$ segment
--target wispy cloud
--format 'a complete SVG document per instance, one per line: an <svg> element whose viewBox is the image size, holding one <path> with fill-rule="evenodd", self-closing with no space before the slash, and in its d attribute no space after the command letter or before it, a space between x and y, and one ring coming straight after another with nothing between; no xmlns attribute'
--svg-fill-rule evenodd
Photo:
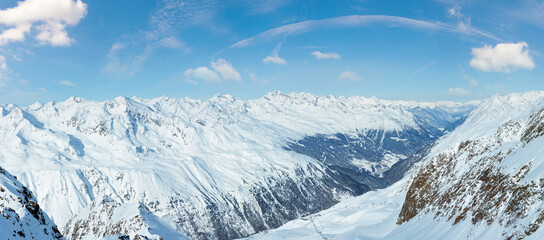
<svg viewBox="0 0 544 240"><path fill-rule="evenodd" d="M4 45L11 42L21 42L25 40L25 36L30 33L33 27L38 31L35 37L41 44L46 44L54 46L68 46L74 41L68 35L65 27L70 26L77 25L82 18L84 18L87 12L87 5L80 0L43 0L39 1L35 0L25 0L17 3L17 6L11 8L0 10L0 24L5 26L0 34L0 45Z"/></svg>
<svg viewBox="0 0 544 240"><path fill-rule="evenodd" d="M13 74L12 71L8 65L6 58L2 55L0 55L0 102L5 102L3 103L12 102L15 98L18 101L27 101L31 102L36 100L37 97L41 96L45 89L41 90L44 87L37 88L29 83L26 79L16 79L16 74Z"/></svg>
<svg viewBox="0 0 544 240"><path fill-rule="evenodd" d="M339 54L332 52L328 53L324 53L319 51L315 51L311 53L315 58L319 60L324 59L341 59L341 56Z"/></svg>
<svg viewBox="0 0 544 240"><path fill-rule="evenodd" d="M284 42L281 42L277 44L275 48L271 53L269 56L265 57L262 61L265 63L272 63L280 65L284 65L288 62L284 59L283 59L278 55L280 50L283 43Z"/></svg>
<svg viewBox="0 0 544 240"><path fill-rule="evenodd" d="M249 4L249 7L250 13L255 14L266 14L274 11L289 4L291 2L288 0L250 0L245 4Z"/></svg>
<svg viewBox="0 0 544 240"><path fill-rule="evenodd" d="M73 87L77 85L72 82L67 80L62 80L60 81L55 82L60 85L71 87Z"/></svg>
<svg viewBox="0 0 544 240"><path fill-rule="evenodd" d="M507 10L507 13L514 16L523 21L536 26L540 28L544 29L544 1L526 0L522 1L519 1L521 6L520 8Z"/></svg>
<svg viewBox="0 0 544 240"><path fill-rule="evenodd" d="M2 55L0 55L0 87L3 87L8 79L8 75L10 71L10 70L6 62L6 58Z"/></svg>
<svg viewBox="0 0 544 240"><path fill-rule="evenodd" d="M470 95L471 93L471 91L467 89L459 87L455 88L449 88L446 93L448 95L454 97L465 97Z"/></svg>
<svg viewBox="0 0 544 240"><path fill-rule="evenodd" d="M418 74L426 70L431 68L439 62L435 60L436 61L432 61L424 65L417 69L412 73L417 74Z"/></svg>
<svg viewBox="0 0 544 240"><path fill-rule="evenodd" d="M38 99L43 97L47 92L46 88L40 87L35 87L31 86L23 80L19 80L15 81L6 81L4 87L0 87L0 102L8 103L14 101L14 99L20 102L34 102Z"/></svg>
<svg viewBox="0 0 544 240"><path fill-rule="evenodd" d="M215 13L220 5L219 1L211 0L204 1L198 0L162 0L158 1L159 9L151 14L149 21L149 30L145 32L145 34L148 40L157 40L165 37L174 35L183 29L200 24L205 25L209 24Z"/></svg>
<svg viewBox="0 0 544 240"><path fill-rule="evenodd" d="M194 85L198 85L198 81L194 80L190 78L186 78L184 81L187 83Z"/></svg>
<svg viewBox="0 0 544 240"><path fill-rule="evenodd" d="M457 23L456 27L459 32L468 32L472 31L477 34L486 35L486 34L479 30L472 27L471 24L471 18L470 16L466 16L462 13L462 9L459 5L455 5L447 10L447 12L448 16L456 19ZM497 40L499 39L495 39L493 40Z"/></svg>
<svg viewBox="0 0 544 240"><path fill-rule="evenodd" d="M263 59L262 61L265 63L272 63L280 65L285 65L287 63L285 59L280 58L277 54L273 54L273 55L268 56Z"/></svg>
<svg viewBox="0 0 544 240"><path fill-rule="evenodd" d="M260 78L255 74L251 72L247 73L249 74L251 81L258 83L265 84L269 82L269 80L265 78Z"/></svg>
<svg viewBox="0 0 544 240"><path fill-rule="evenodd" d="M107 62L102 69L103 72L108 73L115 73L132 75L139 70L150 55L158 48L166 48L188 53L191 49L185 45L185 43L173 36L163 38L157 41L148 42L141 51L136 54L132 52L136 46L135 46L133 42L115 42L110 48L107 55Z"/></svg>
<svg viewBox="0 0 544 240"><path fill-rule="evenodd" d="M286 37L290 35L300 34L318 29L329 28L352 27L356 27L367 26L371 24L382 23L398 26L433 31L451 32L499 40L498 38L493 35L469 26L463 29L459 28L458 26L437 22L433 22L402 17L383 15L351 15L317 20L311 20L285 25L268 30L252 37L241 40L231 45L230 48L238 48L253 44L259 41L268 40L279 37Z"/></svg>
<svg viewBox="0 0 544 240"><path fill-rule="evenodd" d="M166 37L161 39L158 41L158 45L159 45L166 48L173 49L188 51L191 49L185 45L187 44L175 37L171 36L170 37Z"/></svg>
<svg viewBox="0 0 544 240"><path fill-rule="evenodd" d="M45 89L41 90L35 86L31 85L26 79L17 78L17 74L14 74L8 65L6 57L0 54L0 101L5 103L14 101L15 98L18 101L35 101L37 97L42 96Z"/></svg>
<svg viewBox="0 0 544 240"><path fill-rule="evenodd" d="M127 36L121 36L120 39L113 44L107 56L107 62L102 70L107 73L119 73L132 75L136 73L139 69L157 48L166 48L176 50L183 52L188 52L192 49L177 37L183 29L200 24L204 24L209 23L217 7L217 1L177 0L158 0L158 9L150 14L147 30L142 31L135 35Z"/></svg>
<svg viewBox="0 0 544 240"><path fill-rule="evenodd" d="M450 8L447 11L448 15L452 17L463 17L463 14L461 12L461 7L459 6L454 6Z"/></svg>
<svg viewBox="0 0 544 240"><path fill-rule="evenodd" d="M114 43L110 48L107 55L108 61L108 62L102 69L103 72L124 72L126 71L125 66L121 66L120 59L119 61L118 51L126 47L126 44L120 43Z"/></svg>
<svg viewBox="0 0 544 240"><path fill-rule="evenodd" d="M472 95L472 90L479 85L479 83L469 75L465 74L463 78L464 80L468 81L468 88L462 87L449 88L446 92L446 95L453 97L466 97Z"/></svg>
<svg viewBox="0 0 544 240"><path fill-rule="evenodd" d="M494 94L497 93L501 94L502 92L503 94L507 87L502 84L496 83L494 84L487 84L485 87L488 91Z"/></svg>
<svg viewBox="0 0 544 240"><path fill-rule="evenodd" d="M362 80L362 78L358 73L350 71L344 71L346 72L342 72L339 76L338 79L341 80L358 81Z"/></svg>
<svg viewBox="0 0 544 240"><path fill-rule="evenodd" d="M467 80L470 87L475 87L479 86L479 82L477 81L469 75L467 74L465 74L464 78Z"/></svg>

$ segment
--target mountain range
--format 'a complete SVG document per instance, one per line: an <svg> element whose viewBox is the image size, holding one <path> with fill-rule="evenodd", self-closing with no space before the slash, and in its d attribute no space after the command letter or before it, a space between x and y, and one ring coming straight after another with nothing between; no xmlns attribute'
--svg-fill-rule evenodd
<svg viewBox="0 0 544 240"><path fill-rule="evenodd" d="M471 102L464 104L448 102L429 103L381 100L377 98L318 96L312 94L272 92L259 99L244 101L228 95L217 95L208 100L162 98L148 99L119 97L111 101L99 102L74 97L62 102L36 103L26 107L5 104L0 107L0 144L5 147L0 153L0 165L13 174L33 193L39 205L67 239L131 238L166 239L234 239L279 227L289 221L329 208L343 200L389 186L404 175L438 139L465 122L465 118L480 102Z"/></svg>

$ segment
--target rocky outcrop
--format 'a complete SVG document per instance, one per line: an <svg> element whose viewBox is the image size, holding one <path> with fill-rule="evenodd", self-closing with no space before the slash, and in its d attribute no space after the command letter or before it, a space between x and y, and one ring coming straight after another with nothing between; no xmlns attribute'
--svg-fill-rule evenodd
<svg viewBox="0 0 544 240"><path fill-rule="evenodd" d="M114 239L133 240L144 239L149 240L172 239L190 239L175 230L174 224L165 221L152 214L143 204L137 203L128 203L124 204L118 203L110 199L103 199L100 201L95 201L88 206L79 214L68 222L64 229L65 235L72 239Z"/></svg>
<svg viewBox="0 0 544 240"><path fill-rule="evenodd" d="M56 239L64 239L57 227L41 209L32 193L15 178L4 169L0 167L0 239L35 239L39 240Z"/></svg>
<svg viewBox="0 0 544 240"><path fill-rule="evenodd" d="M542 160L539 151L544 143L543 139L538 137L543 135L543 110L537 111L528 118L503 123L491 136L477 139L464 141L436 155L427 163L423 166L415 176L406 195L397 223L402 224L411 220L422 214L433 214L435 218L450 221L455 225L468 220L474 225L487 225L498 224L501 228L503 239L522 239L530 235L539 229L544 221L544 176L537 167Z"/></svg>

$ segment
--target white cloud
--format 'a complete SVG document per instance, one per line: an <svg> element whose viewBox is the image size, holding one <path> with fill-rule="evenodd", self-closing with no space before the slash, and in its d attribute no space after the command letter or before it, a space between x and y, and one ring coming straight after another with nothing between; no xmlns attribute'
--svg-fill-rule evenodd
<svg viewBox="0 0 544 240"><path fill-rule="evenodd" d="M269 56L265 57L262 61L265 63L273 63L281 65L285 65L287 63L285 59L283 59L278 55L280 50L283 43L284 42L281 42L277 44L275 48L271 53Z"/></svg>
<svg viewBox="0 0 544 240"><path fill-rule="evenodd" d="M284 37L291 35L299 34L318 29L345 27L355 27L368 26L373 23L384 23L397 26L432 31L452 32L488 38L495 40L499 39L492 35L469 26L465 30L461 31L458 26L437 22L433 22L395 16L379 15L351 15L317 20L311 20L285 25L268 30L246 39L237 42L231 45L230 48L240 48L254 43L258 41L267 40L277 37Z"/></svg>
<svg viewBox="0 0 544 240"><path fill-rule="evenodd" d="M529 54L529 45L525 42L519 42L517 43L502 43L495 46L486 45L480 48L473 48L471 53L473 57L470 62L471 66L476 69L487 72L505 72L507 73L519 69L525 69L529 70L533 69L535 65L532 58Z"/></svg>
<svg viewBox="0 0 544 240"><path fill-rule="evenodd" d="M31 25L27 24L21 24L21 25L11 28L5 30L1 33L0 34L0 46L6 44L10 42L23 41L25 37L24 34L29 31L30 31Z"/></svg>
<svg viewBox="0 0 544 240"><path fill-rule="evenodd" d="M203 80L206 82L221 82L221 79L217 73L212 70L206 67L198 67L200 68L192 69L187 69L184 74L187 78L190 78Z"/></svg>
<svg viewBox="0 0 544 240"><path fill-rule="evenodd" d="M203 80L206 82L215 82L217 83L223 80L233 80L241 83L242 79L240 73L235 70L230 63L223 59L219 59L210 63L212 70L207 67L201 67L194 69L187 69L184 74L186 78L185 81L192 84L196 84L199 83L192 79L198 79Z"/></svg>
<svg viewBox="0 0 544 240"><path fill-rule="evenodd" d="M240 73L235 70L229 62L228 62L224 59L218 59L218 60L214 62L210 62L211 65L214 70L219 73L224 80L232 80L236 81L241 82L242 80Z"/></svg>
<svg viewBox="0 0 544 240"><path fill-rule="evenodd" d="M65 86L72 87L76 86L73 82L66 80L63 80L56 82L57 84Z"/></svg>
<svg viewBox="0 0 544 240"><path fill-rule="evenodd" d="M446 93L447 93L447 95L455 97L463 97L467 96L471 94L471 91L467 89L459 87L457 88L449 88Z"/></svg>
<svg viewBox="0 0 544 240"><path fill-rule="evenodd" d="M269 56L268 56L262 60L265 63L273 63L281 65L285 65L287 60L283 59L276 54L275 55Z"/></svg>
<svg viewBox="0 0 544 240"><path fill-rule="evenodd" d="M36 37L41 44L49 44L53 46L67 46L71 44L72 40L68 35L68 34L65 30L65 25L58 23L51 23L49 24L44 24L37 27L39 29L39 33Z"/></svg>
<svg viewBox="0 0 544 240"><path fill-rule="evenodd" d="M362 77L357 73L349 71L344 71L346 72L342 72L337 79L342 80L358 81L362 80Z"/></svg>
<svg viewBox="0 0 544 240"><path fill-rule="evenodd" d="M311 53L315 58L319 60L324 59L341 59L341 56L338 54L333 52L329 53L323 53L319 51L315 51Z"/></svg>
<svg viewBox="0 0 544 240"><path fill-rule="evenodd" d="M457 6L455 6L447 10L449 16L456 17L462 17L463 15L461 13L461 7Z"/></svg>
<svg viewBox="0 0 544 240"><path fill-rule="evenodd" d="M8 27L0 35L0 45L4 45L11 42L21 41L25 41L25 35L34 27L38 32L36 39L43 44L49 44L55 46L69 46L73 41L68 35L66 31L66 27L76 25L87 14L87 5L80 0L25 0L18 3L16 7L0 10L0 24Z"/></svg>

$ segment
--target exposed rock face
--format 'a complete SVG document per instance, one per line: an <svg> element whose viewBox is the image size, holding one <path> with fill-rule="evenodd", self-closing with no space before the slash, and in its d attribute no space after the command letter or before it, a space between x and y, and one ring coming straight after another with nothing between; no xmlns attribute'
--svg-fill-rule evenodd
<svg viewBox="0 0 544 240"><path fill-rule="evenodd" d="M57 227L41 209L32 193L13 176L8 173L7 171L0 167L0 239L35 239L39 240L44 239L64 239Z"/></svg>
<svg viewBox="0 0 544 240"><path fill-rule="evenodd" d="M486 225L499 224L502 228L502 235L504 239L521 239L530 235L539 229L544 221L544 176L541 171L543 138L538 138L544 134L544 108L537 111L527 118L508 121L503 124L490 136L477 139L464 141L435 156L419 170L413 179L400 214L397 223L402 224L411 220L420 214L434 214L436 218L451 221L454 225L466 220L470 221L474 225Z"/></svg>
<svg viewBox="0 0 544 240"><path fill-rule="evenodd" d="M83 211L68 222L64 230L67 236L71 239L135 239L157 240L166 239L190 239L173 229L175 224L166 222L154 215L142 204L134 203L120 204L115 202L110 199L104 199L101 201L96 201L87 206Z"/></svg>

